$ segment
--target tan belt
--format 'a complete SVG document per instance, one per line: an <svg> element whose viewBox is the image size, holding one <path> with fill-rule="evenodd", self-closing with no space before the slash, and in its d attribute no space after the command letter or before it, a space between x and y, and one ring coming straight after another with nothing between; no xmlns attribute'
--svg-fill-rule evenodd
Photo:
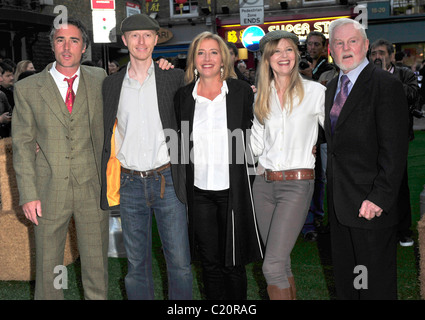
<svg viewBox="0 0 425 320"><path fill-rule="evenodd" d="M294 169L296 170L276 171L266 170L264 173L265 180L268 181L276 181L297 180L306 180L313 179L315 178L314 169Z"/></svg>
<svg viewBox="0 0 425 320"><path fill-rule="evenodd" d="M161 176L161 186L160 197L162 200L164 196L165 186L165 179L161 172L162 171L170 167L172 163L167 163L167 164L151 170L143 171L132 170L121 167L121 172L127 173L128 174L140 176L143 178L151 177L156 175L157 174Z"/></svg>

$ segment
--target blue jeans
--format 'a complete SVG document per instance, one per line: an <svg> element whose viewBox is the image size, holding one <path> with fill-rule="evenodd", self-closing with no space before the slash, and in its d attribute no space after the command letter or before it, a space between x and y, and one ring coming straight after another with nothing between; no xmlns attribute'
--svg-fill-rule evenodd
<svg viewBox="0 0 425 320"><path fill-rule="evenodd" d="M316 174L314 192L309 211L307 215L305 223L302 230L302 234L305 235L310 232L318 231L316 229L315 221L317 218L320 222L324 217L324 200L326 180L327 153L327 143L322 143L324 144L320 144L319 153L316 157L320 157L320 159L316 158L315 176Z"/></svg>
<svg viewBox="0 0 425 320"><path fill-rule="evenodd" d="M192 300L192 277L186 213L186 207L178 199L175 193L170 168L161 172L166 180L163 200L160 198L161 176L157 175L145 178L127 173L121 173L120 202L120 210L124 243L128 260L128 272L125 278L125 284L128 300L154 300L154 285L152 273L152 214L154 212L167 266L168 278L168 294L170 300Z"/></svg>

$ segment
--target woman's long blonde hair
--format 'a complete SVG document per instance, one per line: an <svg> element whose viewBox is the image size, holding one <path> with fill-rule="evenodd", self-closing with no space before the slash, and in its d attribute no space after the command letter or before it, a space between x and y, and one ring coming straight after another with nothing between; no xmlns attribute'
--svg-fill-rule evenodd
<svg viewBox="0 0 425 320"><path fill-rule="evenodd" d="M220 80L225 80L229 78L238 78L236 76L228 47L224 41L221 37L208 31L205 31L196 36L192 41L188 51L186 71L185 72L185 83L187 84L192 82L196 80L195 72L194 71L196 67L195 64L195 58L198 52L201 42L206 39L211 39L216 40L219 46L223 64L223 72Z"/></svg>
<svg viewBox="0 0 425 320"><path fill-rule="evenodd" d="M18 81L19 75L26 71L27 68L29 64L32 64L32 61L28 60L22 60L18 62L16 68L14 75L15 82Z"/></svg>
<svg viewBox="0 0 425 320"><path fill-rule="evenodd" d="M274 78L274 75L270 65L270 58L275 52L278 43L280 39L276 40L272 40L266 44L262 56L259 69L258 76L257 94L254 107L254 111L257 118L261 124L264 124L265 119L267 119L270 112L270 101L271 83ZM292 40L288 39L296 53L295 65L291 72L289 84L283 96L284 106L291 114L295 100L296 99L300 104L304 97L304 90L301 76L300 76L298 67L300 58L299 52L296 44Z"/></svg>

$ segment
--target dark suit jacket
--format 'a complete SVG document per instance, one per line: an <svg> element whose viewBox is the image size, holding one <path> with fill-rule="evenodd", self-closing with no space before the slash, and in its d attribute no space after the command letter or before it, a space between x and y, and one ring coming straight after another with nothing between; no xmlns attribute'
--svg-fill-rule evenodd
<svg viewBox="0 0 425 320"><path fill-rule="evenodd" d="M250 155L245 153L247 142L247 130L251 128L253 116L253 92L249 84L242 80L230 79L226 81L229 89L226 99L227 119L227 126L232 136L232 143L229 147L229 153L231 157L231 163L229 167L230 191L229 195L228 222L225 239L226 246L225 261L226 266L237 265L243 265L261 258L261 250L260 241L257 231L250 186L250 180L247 172L248 168L246 159ZM192 212L194 185L194 164L188 156L193 147L193 139L188 139L193 133L193 121L195 110L195 101L192 95L195 83L194 82L178 90L175 99L176 116L182 139L184 159L186 164L186 182L189 217L189 233L193 250L193 219L196 219L196 212ZM185 126L182 121L190 124Z"/></svg>
<svg viewBox="0 0 425 320"><path fill-rule="evenodd" d="M107 164L111 154L111 139L119 103L122 84L127 68L122 68L120 71L106 78L103 84L104 112L104 128L105 132L104 149L102 157L102 185L101 206L104 210L112 208L108 205L107 195L106 172ZM176 91L184 84L184 73L182 69L161 70L155 62L155 74L159 113L164 130L169 129L177 131L177 124L174 111L173 99ZM177 196L181 202L186 203L186 196L184 184L183 166L179 165L172 161L171 171L172 171L173 182ZM177 142L170 138L167 142L169 150L175 150L177 146Z"/></svg>
<svg viewBox="0 0 425 320"><path fill-rule="evenodd" d="M325 107L325 131L328 148L327 174L329 209L334 211L339 222L346 226L370 229L388 227L396 225L399 219L396 206L396 201L407 160L408 144L407 132L408 122L407 102L401 82L388 72L380 70L372 64L368 64L360 74L347 99L336 124L334 135L331 134L329 113L332 106L337 86L338 76L328 83L326 94ZM357 217L362 203L366 198L383 209L384 213L379 218L375 218L370 221Z"/></svg>
<svg viewBox="0 0 425 320"><path fill-rule="evenodd" d="M419 96L419 88L417 78L414 72L410 68L394 66L394 71L393 75L397 77L401 81L403 85L404 91L405 92L408 104L408 109L414 108ZM413 120L413 116L409 111L409 139L410 141L414 139Z"/></svg>

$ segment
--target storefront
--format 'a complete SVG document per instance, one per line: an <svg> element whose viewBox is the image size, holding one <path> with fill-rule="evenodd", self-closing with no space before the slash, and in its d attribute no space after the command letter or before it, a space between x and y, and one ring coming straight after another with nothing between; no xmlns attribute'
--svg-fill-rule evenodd
<svg viewBox="0 0 425 320"><path fill-rule="evenodd" d="M348 8L341 11L331 11L324 13L317 14L312 13L300 14L292 14L284 16L266 17L263 25L257 25L260 27L267 33L276 30L285 30L293 33L297 35L303 44L308 34L313 31L318 31L324 34L327 39L329 36L329 24L334 20L341 18L353 18L354 16L351 9ZM238 21L225 21L217 20L217 33L227 42L235 43L238 48L243 48L243 45L241 41L243 33L248 26L241 26ZM247 68L256 68L256 64L259 57L257 52L249 52L246 60L245 61Z"/></svg>
<svg viewBox="0 0 425 320"><path fill-rule="evenodd" d="M420 1L411 1L404 6L402 1L376 1L367 3L368 9L368 25L367 34L371 43L378 39L386 39L394 44L396 52L400 51L405 53L405 58L403 63L414 68L415 64L421 62L425 59L425 17L424 6L420 5L416 6L414 5Z"/></svg>
<svg viewBox="0 0 425 320"><path fill-rule="evenodd" d="M12 8L2 8L0 11L0 56L9 58L16 62L25 59L34 60L34 44L37 39L39 34L50 30L54 17L54 16L27 10L20 10ZM37 64L43 65L44 61L32 61ZM49 51L51 52L49 45Z"/></svg>

